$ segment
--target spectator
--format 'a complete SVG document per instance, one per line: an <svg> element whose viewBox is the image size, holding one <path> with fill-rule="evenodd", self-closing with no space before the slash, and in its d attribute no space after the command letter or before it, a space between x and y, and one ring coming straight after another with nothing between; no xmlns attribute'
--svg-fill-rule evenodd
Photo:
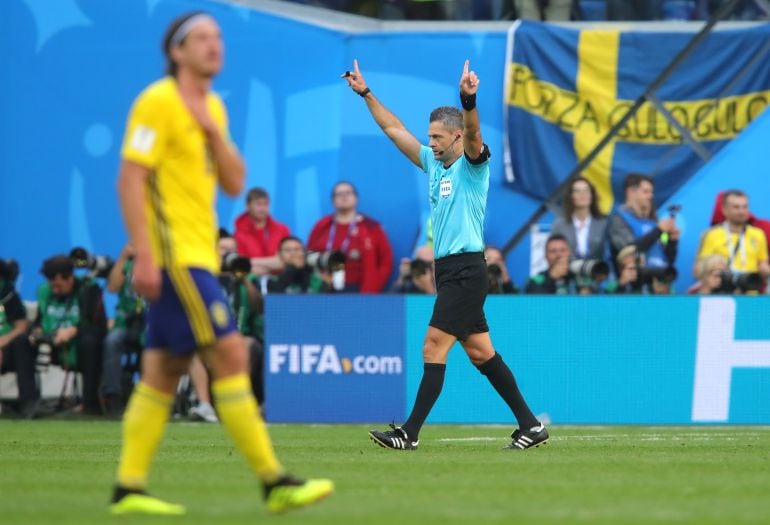
<svg viewBox="0 0 770 525"><path fill-rule="evenodd" d="M17 271L14 262L0 260L0 371L5 372L16 372L19 404L18 411L21 418L32 419L36 414L39 395L35 381L35 353L29 342L26 334L29 326L24 306L14 284Z"/></svg>
<svg viewBox="0 0 770 525"><path fill-rule="evenodd" d="M300 239L293 236L288 236L281 241L278 253L284 268L283 272L276 276L272 276L267 282L267 293L274 293L298 294L303 293L317 293L331 291L330 278L328 274L324 277L307 263L305 250Z"/></svg>
<svg viewBox="0 0 770 525"><path fill-rule="evenodd" d="M393 261L391 246L385 233L379 223L357 212L358 196L355 188L350 182L339 182L332 189L332 199L335 210L333 214L324 217L317 222L310 235L307 245L308 250L318 252L327 252L337 250L345 254L345 292L377 293L383 290L391 273Z"/></svg>
<svg viewBox="0 0 770 525"><path fill-rule="evenodd" d="M545 21L567 21L575 18L575 0L515 0L518 13L522 19Z"/></svg>
<svg viewBox="0 0 770 525"><path fill-rule="evenodd" d="M253 188L247 193L246 204L246 212L242 213L235 221L235 240L237 244L239 254L251 259L253 274L262 275L279 272L282 268L280 259L277 255L278 247L282 239L290 234L289 228L271 217L270 212L270 202L268 193L263 188Z"/></svg>
<svg viewBox="0 0 770 525"><path fill-rule="evenodd" d="M391 288L391 291L398 293L415 294L425 294L434 295L436 291L433 263L434 262L433 247L425 245L417 248L414 259L403 258L400 264L398 277Z"/></svg>
<svg viewBox="0 0 770 525"><path fill-rule="evenodd" d="M519 293L518 287L512 282L502 253L496 246L487 245L484 252L487 268L487 274L489 283L488 294L515 294Z"/></svg>
<svg viewBox="0 0 770 525"><path fill-rule="evenodd" d="M597 193L593 185L583 177L576 177L569 183L564 200L563 214L555 219L550 233L563 235L569 243L573 259L604 260L606 256L606 234L608 222L606 217L600 213Z"/></svg>
<svg viewBox="0 0 770 525"><path fill-rule="evenodd" d="M559 234L555 234L550 236L546 242L545 255L548 265L547 269L529 278L525 288L525 294L552 294L561 295L577 293L578 289L575 275L569 270L570 250L569 245L565 237Z"/></svg>
<svg viewBox="0 0 770 525"><path fill-rule="evenodd" d="M640 278L639 271L640 261L643 265L643 257L638 254L635 246L630 245L623 248L617 256L616 261L618 272L618 279L608 284L605 289L605 293L612 294L641 294L645 292L644 286Z"/></svg>
<svg viewBox="0 0 770 525"><path fill-rule="evenodd" d="M770 264L768 260L768 249L766 236L762 230L749 224L748 196L742 190L729 190L722 193L722 213L725 218L724 222L713 226L703 234L698 252L697 260L713 254L719 254L727 259L729 271L735 274L744 274L759 273L763 280L770 276Z"/></svg>
<svg viewBox="0 0 770 525"><path fill-rule="evenodd" d="M639 252L644 255L648 267L659 268L673 267L677 253L680 232L675 223L674 216L658 220L653 206L654 184L651 177L640 174L628 174L624 180L623 185L626 200L609 219L608 233L611 251L615 260L621 250L628 245L634 245Z"/></svg>
<svg viewBox="0 0 770 525"><path fill-rule="evenodd" d="M696 277L698 281L688 289L688 293L693 294L701 294L705 295L709 294L730 293L729 283L725 282L729 266L728 259L719 254L712 254L696 260Z"/></svg>
<svg viewBox="0 0 770 525"><path fill-rule="evenodd" d="M614 21L642 21L659 20L663 18L663 0L606 0L606 6L607 20Z"/></svg>
<svg viewBox="0 0 770 525"><path fill-rule="evenodd" d="M38 316L35 322L32 337L36 344L47 340L52 346L51 362L60 365L66 370L76 370L82 373L83 381L83 403L75 408L89 414L102 414L99 399L99 389L102 366L102 356L104 339L107 325L101 288L89 277L75 276L73 264L68 256L58 255L44 261L41 271L48 281L38 288Z"/></svg>
<svg viewBox="0 0 770 525"><path fill-rule="evenodd" d="M137 295L132 286L132 270L134 258L134 248L129 242L124 246L119 257L110 270L107 280L107 291L118 294L113 327L105 337L102 374L102 392L106 416L120 417L124 409L124 405L129 393L123 391L123 364L124 356L141 353L145 323L144 313L146 309L145 301Z"/></svg>

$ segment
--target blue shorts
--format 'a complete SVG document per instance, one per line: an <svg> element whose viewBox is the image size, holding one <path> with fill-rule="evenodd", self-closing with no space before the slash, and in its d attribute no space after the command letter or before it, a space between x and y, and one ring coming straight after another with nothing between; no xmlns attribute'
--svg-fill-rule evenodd
<svg viewBox="0 0 770 525"><path fill-rule="evenodd" d="M195 268L162 269L162 287L160 297L149 304L147 316L147 332L146 347L167 350L178 356L186 356L203 347L211 345L220 338L237 330L228 302L216 277L206 270Z"/></svg>

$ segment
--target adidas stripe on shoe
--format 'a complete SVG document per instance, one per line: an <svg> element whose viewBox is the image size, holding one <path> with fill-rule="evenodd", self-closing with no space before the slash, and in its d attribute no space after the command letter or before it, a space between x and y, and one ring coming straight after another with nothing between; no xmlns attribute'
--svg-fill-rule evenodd
<svg viewBox="0 0 770 525"><path fill-rule="evenodd" d="M370 438L373 441L381 447L396 450L416 450L418 447L419 441L411 441L404 430L400 427L390 424L392 430L383 432L377 431L370 431L368 434Z"/></svg>
<svg viewBox="0 0 770 525"><path fill-rule="evenodd" d="M522 450L539 447L541 445L546 443L549 439L549 435L543 424L541 424L528 430L517 429L511 434L512 442L511 444L505 447L505 449L511 449Z"/></svg>

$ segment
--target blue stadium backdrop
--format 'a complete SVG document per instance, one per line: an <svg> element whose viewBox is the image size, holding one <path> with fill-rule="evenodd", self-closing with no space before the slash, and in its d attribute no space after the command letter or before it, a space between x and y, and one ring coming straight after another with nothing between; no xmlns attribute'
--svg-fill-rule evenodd
<svg viewBox="0 0 770 525"><path fill-rule="evenodd" d="M767 298L625 297L498 297L489 298L486 309L495 345L514 371L532 409L544 419L559 424L770 424L770 328ZM338 422L400 422L406 417L417 392L422 371L422 342L434 299L427 297L319 297L311 299L268 295L266 325L267 414L271 421ZM513 423L510 413L483 376L472 366L459 346L450 352L444 389L428 420L433 423Z"/></svg>
<svg viewBox="0 0 770 525"><path fill-rule="evenodd" d="M0 257L16 257L22 262L22 294L30 299L41 279L37 271L43 257L81 245L96 252L116 255L125 239L117 208L115 181L124 120L131 101L143 87L163 74L160 37L169 20L185 11L201 8L213 12L223 27L227 50L226 69L215 85L229 105L232 135L249 163L248 186L264 186L272 193L274 214L304 238L317 218L330 210L329 189L335 180L350 179L360 188L362 210L382 222L394 246L396 258L409 255L427 216L427 193L423 175L397 152L370 119L361 100L350 92L338 76L358 57L373 89L419 138L426 136L428 111L440 104L457 104L457 80L463 60L468 58L482 80L479 104L485 140L492 150L492 176L486 229L488 243L502 245L539 205L531 186L523 186L531 174L518 169L516 183L506 183L503 161L507 93L503 87L507 60L507 31L482 24L471 30L382 30L373 24L363 30L352 23L348 31L212 0L3 0L0 4L0 49L5 57L0 74L0 191L4 197L0 212ZM714 187L740 186L756 196L751 206L758 216L770 216L770 199L765 198L770 162L746 163L740 154L724 160L719 168L698 175L702 189L689 193L682 187L684 244L695 245L710 211ZM574 32L534 25L529 30L540 37L527 54L554 61L553 68L569 63L574 77L584 61L563 57L575 46ZM755 42L730 45L693 65L699 78L709 71L707 99L728 81L736 68L723 66L731 48L738 61ZM662 64L667 51L641 54L626 53L626 36L622 36L616 49L622 60L618 75L645 64ZM521 284L529 269L529 248L525 241L507 259L515 279ZM528 128L514 129L523 149L519 157L523 163L542 149ZM222 198L217 211L226 227L242 209L242 200ZM556 78L538 71L541 78L569 90L579 89L579 78ZM560 173L549 175L551 167L536 164L534 169L543 175L543 187L571 168L567 162ZM679 290L690 284L688 255L683 248ZM616 99L630 100L637 92L626 90L626 72L617 83ZM765 39L767 27L745 32ZM654 73L647 68L639 72L641 82ZM624 144L615 150L640 148L648 145ZM681 97L702 100L696 92ZM757 75L757 83L766 81L765 73ZM752 116L762 102L753 101ZM767 61L758 65L762 72L769 67Z"/></svg>

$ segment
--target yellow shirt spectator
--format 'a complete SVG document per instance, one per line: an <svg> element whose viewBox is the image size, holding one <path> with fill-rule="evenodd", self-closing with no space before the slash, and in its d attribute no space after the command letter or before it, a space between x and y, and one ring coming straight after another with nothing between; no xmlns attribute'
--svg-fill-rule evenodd
<svg viewBox="0 0 770 525"><path fill-rule="evenodd" d="M122 153L122 157L152 170L147 189L146 209L154 258L162 268L181 267L194 267L208 270L214 274L218 272L219 260L216 248L218 222L215 209L217 176L203 132L185 105L178 90L175 79L167 77L152 84L139 95L130 111ZM214 94L209 94L206 102L210 113L224 136L228 138L226 110L220 98Z"/></svg>
<svg viewBox="0 0 770 525"><path fill-rule="evenodd" d="M736 272L744 272L751 273L759 271L759 263L768 260L768 253L767 240L763 231L750 225L746 225L743 233L730 232L725 224L718 224L707 230L703 236L698 254L698 259L714 254L723 255L730 263L730 270Z"/></svg>

